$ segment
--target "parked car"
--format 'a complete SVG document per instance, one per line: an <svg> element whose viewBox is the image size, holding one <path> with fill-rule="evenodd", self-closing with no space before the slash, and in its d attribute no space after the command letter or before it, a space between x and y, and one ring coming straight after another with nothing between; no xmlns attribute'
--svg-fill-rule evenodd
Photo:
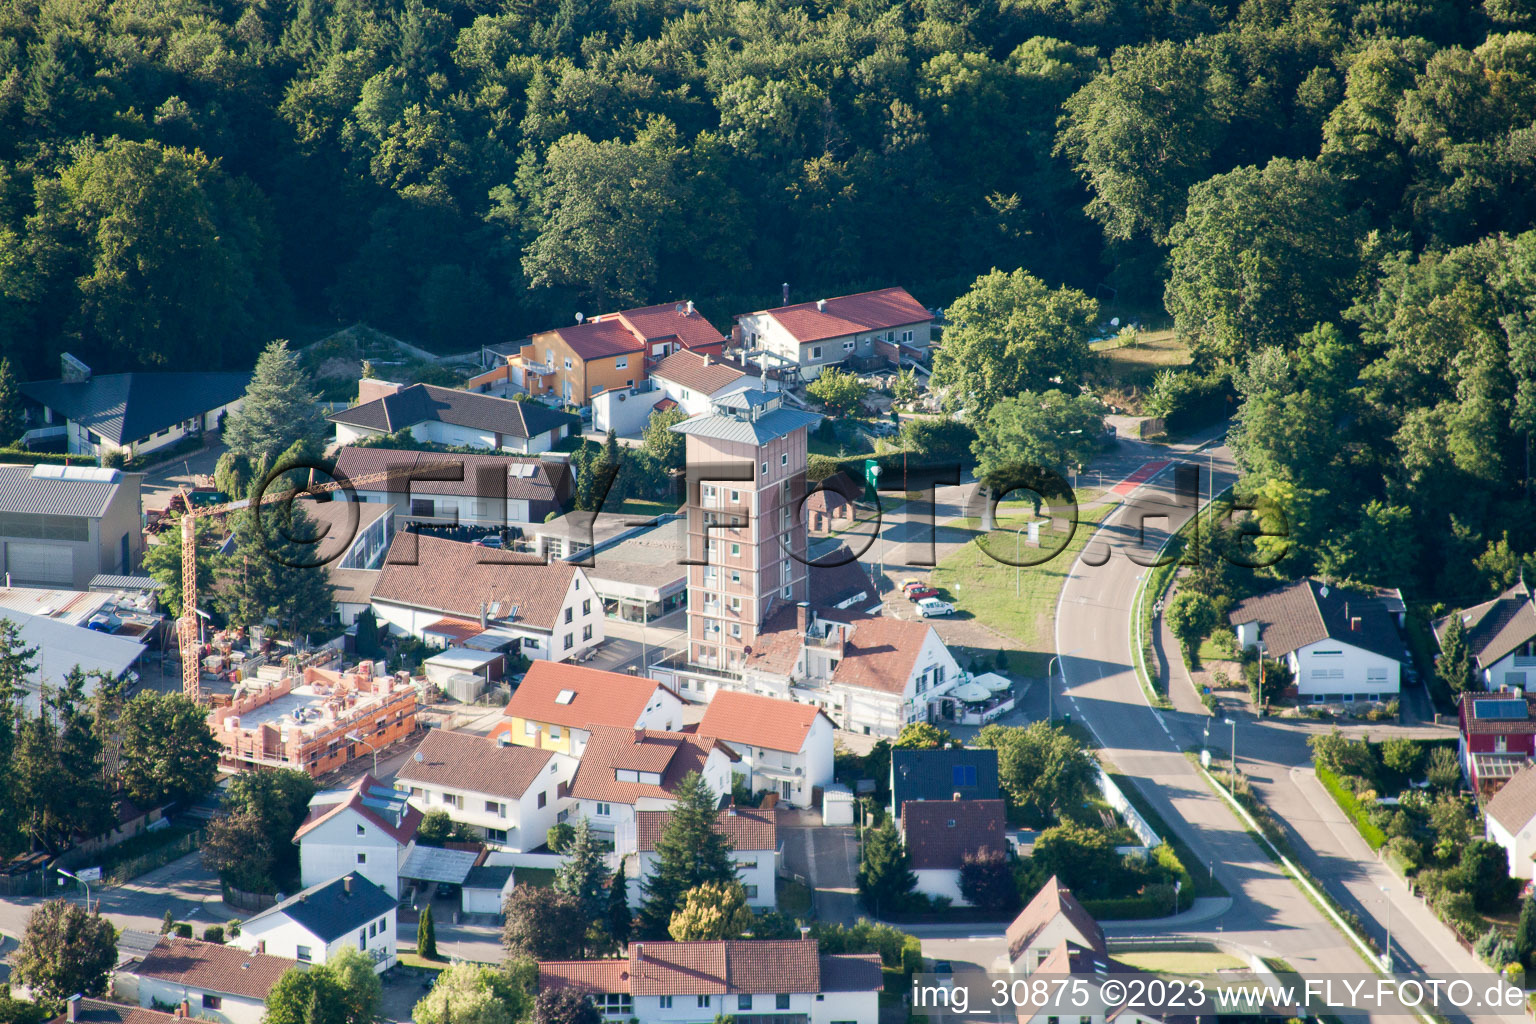
<svg viewBox="0 0 1536 1024"><path fill-rule="evenodd" d="M503 547L502 538L498 535L492 534L476 538L471 541L472 545L499 549Z"/></svg>
<svg viewBox="0 0 1536 1024"><path fill-rule="evenodd" d="M914 588L927 586L922 580L914 578L906 578L901 583L901 589L905 594Z"/></svg>
<svg viewBox="0 0 1536 1024"><path fill-rule="evenodd" d="M926 598L933 598L938 596L940 592L934 588L926 586L918 586L907 591L907 597L909 601L916 603Z"/></svg>
<svg viewBox="0 0 1536 1024"><path fill-rule="evenodd" d="M956 609L953 604L938 599L934 597L927 597L917 602L917 609L920 616L925 618L929 617L953 615Z"/></svg>

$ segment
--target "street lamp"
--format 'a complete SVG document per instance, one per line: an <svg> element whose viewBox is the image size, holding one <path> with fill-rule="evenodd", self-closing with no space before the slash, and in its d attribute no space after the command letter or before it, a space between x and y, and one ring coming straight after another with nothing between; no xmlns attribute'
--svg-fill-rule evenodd
<svg viewBox="0 0 1536 1024"><path fill-rule="evenodd" d="M1236 727L1236 719L1234 717L1224 719L1224 724L1228 724L1232 727L1231 750L1231 760L1229 780L1229 787L1235 797L1235 783L1236 761L1235 743Z"/></svg>
<svg viewBox="0 0 1536 1024"><path fill-rule="evenodd" d="M1074 654L1082 648L1075 648L1070 651L1054 654L1048 662L1047 684L1048 688L1048 722L1054 723L1054 673L1050 667L1054 664L1059 665L1061 658Z"/></svg>
<svg viewBox="0 0 1536 1024"><path fill-rule="evenodd" d="M344 733L345 738L352 742L361 743L369 748L372 753L373 761L373 775L376 780L378 776L378 764L377 759L378 751L376 747L359 733L355 732Z"/></svg>
<svg viewBox="0 0 1536 1024"><path fill-rule="evenodd" d="M87 912L90 911L91 903L89 887L89 882L74 873L63 868L56 868L57 873L62 877L59 880L59 885L63 886L63 878L66 877L75 880L84 886L85 890L85 903Z"/></svg>
<svg viewBox="0 0 1536 1024"><path fill-rule="evenodd" d="M1388 886L1382 885L1380 889L1386 897L1385 901L1387 906L1386 931L1386 942L1382 956L1383 966L1389 973L1392 969L1391 937L1392 933L1392 903Z"/></svg>
<svg viewBox="0 0 1536 1024"><path fill-rule="evenodd" d="M1027 527L1015 528L1016 540L1015 557L1016 579L1016 598L1020 597L1021 578L1020 553L1021 534Z"/></svg>

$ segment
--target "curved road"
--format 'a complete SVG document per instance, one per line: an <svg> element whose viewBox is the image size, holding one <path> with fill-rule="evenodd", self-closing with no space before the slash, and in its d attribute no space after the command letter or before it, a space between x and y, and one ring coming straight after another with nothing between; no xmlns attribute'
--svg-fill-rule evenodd
<svg viewBox="0 0 1536 1024"><path fill-rule="evenodd" d="M1198 741L1205 719L1160 712L1149 705L1133 671L1130 635L1131 605L1144 569L1132 556L1148 563L1167 536L1189 518L1192 505L1177 506L1172 491L1174 473L1169 470L1152 479L1106 520L1075 563L1058 602L1055 649L1061 653L1061 690L1068 708L1093 732L1106 758L1133 780L1146 799L1233 895L1233 904L1216 925L1226 938L1262 954L1281 957L1305 976L1371 971L1360 952L1274 863L1181 751ZM1188 458L1201 469L1202 497L1210 483L1204 469L1214 462L1216 492L1235 479L1230 450L1222 448ZM1413 951L1422 967L1439 976L1464 965L1434 954L1434 942L1417 935ZM1210 742L1219 749L1228 743L1228 728L1219 725ZM1453 1018L1488 1024L1507 1018L1482 1014ZM1400 971L1414 967L1401 953L1396 964ZM1407 1015L1378 1013L1372 1019L1404 1019ZM1197 928L1206 934L1213 930L1208 921ZM1394 949L1409 945L1395 935Z"/></svg>

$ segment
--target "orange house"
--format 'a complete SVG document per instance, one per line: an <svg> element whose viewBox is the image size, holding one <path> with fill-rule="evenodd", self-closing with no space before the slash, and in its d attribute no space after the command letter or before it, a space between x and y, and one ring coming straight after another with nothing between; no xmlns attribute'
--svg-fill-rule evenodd
<svg viewBox="0 0 1536 1024"><path fill-rule="evenodd" d="M533 395L555 395L568 404L586 407L594 396L610 389L632 386L647 377L653 365L674 351L687 350L720 357L726 339L689 303L669 303L593 316L566 327L535 333L519 353L509 359L509 374L514 381L520 374L525 387Z"/></svg>

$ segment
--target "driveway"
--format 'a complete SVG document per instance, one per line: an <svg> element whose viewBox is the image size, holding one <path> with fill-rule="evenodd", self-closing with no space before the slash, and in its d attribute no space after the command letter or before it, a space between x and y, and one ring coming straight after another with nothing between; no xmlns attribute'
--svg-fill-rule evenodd
<svg viewBox="0 0 1536 1024"><path fill-rule="evenodd" d="M818 920L850 924L861 915L856 893L856 879L858 852L857 829L851 826L788 825L780 828L784 844L783 867L786 872L803 880L813 888L813 909Z"/></svg>
<svg viewBox="0 0 1536 1024"><path fill-rule="evenodd" d="M175 459L148 472L145 477L141 490L143 508L159 510L167 507L176 491L182 486L191 487L204 482L201 478L210 477L220 456L226 450L222 443L215 442L206 448Z"/></svg>

